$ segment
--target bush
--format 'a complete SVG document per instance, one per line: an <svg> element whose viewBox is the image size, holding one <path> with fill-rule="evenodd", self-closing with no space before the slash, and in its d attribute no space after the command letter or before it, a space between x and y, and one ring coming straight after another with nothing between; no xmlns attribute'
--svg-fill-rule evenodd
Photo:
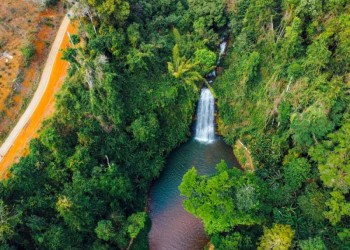
<svg viewBox="0 0 350 250"><path fill-rule="evenodd" d="M204 74L207 73L215 67L216 61L217 60L216 55L215 53L207 49L200 49L195 51L195 59L198 63L199 62L201 74L202 73Z"/></svg>
<svg viewBox="0 0 350 250"><path fill-rule="evenodd" d="M24 58L24 64L26 67L29 66L30 63L32 59L35 54L35 48L34 44L30 43L29 42L26 46L21 49L22 54Z"/></svg>
<svg viewBox="0 0 350 250"><path fill-rule="evenodd" d="M46 8L47 7L52 6L57 4L59 0L46 0L45 3Z"/></svg>

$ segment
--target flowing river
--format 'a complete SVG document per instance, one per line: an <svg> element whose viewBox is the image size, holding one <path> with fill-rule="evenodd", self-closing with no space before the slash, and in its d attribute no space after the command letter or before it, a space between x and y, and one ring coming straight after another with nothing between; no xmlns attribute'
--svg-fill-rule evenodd
<svg viewBox="0 0 350 250"><path fill-rule="evenodd" d="M196 129L195 130L195 137L171 153L167 160L165 168L156 182L151 189L150 195L151 199L150 210L150 215L152 222L152 226L149 235L150 249L155 250L191 250L202 249L208 242L201 221L185 211L182 205L183 197L181 197L178 188L182 180L183 175L194 165L197 169L199 174L211 174L215 172L215 165L224 159L230 166L238 166L231 147L225 144L222 138L215 136L214 109L214 98L208 89L204 88L201 92L201 96L198 105Z"/></svg>

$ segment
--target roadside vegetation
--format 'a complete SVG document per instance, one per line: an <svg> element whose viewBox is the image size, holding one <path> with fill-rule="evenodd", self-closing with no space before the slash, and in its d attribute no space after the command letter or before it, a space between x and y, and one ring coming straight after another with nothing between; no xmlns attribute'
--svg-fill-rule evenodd
<svg viewBox="0 0 350 250"><path fill-rule="evenodd" d="M31 42L28 41L27 43L21 50L24 61L24 66L28 67L32 59L35 54L35 45Z"/></svg>
<svg viewBox="0 0 350 250"><path fill-rule="evenodd" d="M219 40L219 30L225 24L224 3L212 15L210 9L202 9L199 4L203 1L117 1L81 1L73 7L74 17L80 25L79 32L71 36L72 45L64 53L63 58L71 64L65 82L57 97L55 113L43 126L39 138L31 141L30 154L22 159L10 169L9 178L0 182L0 209L4 210L0 233L0 238L4 248L47 249L147 249L147 231L151 227L146 214L147 195L152 181L158 177L168 153L187 139L199 88L203 83L203 65L209 70L214 66ZM200 24L193 23L196 19L203 20Z"/></svg>
<svg viewBox="0 0 350 250"><path fill-rule="evenodd" d="M31 98L39 81L43 65L44 64L57 28L61 20L63 13L63 4L58 4L49 8L43 7L35 1L20 0L16 1L8 0L1 1L0 16L0 114L0 142L3 142L11 130L26 107L27 100Z"/></svg>

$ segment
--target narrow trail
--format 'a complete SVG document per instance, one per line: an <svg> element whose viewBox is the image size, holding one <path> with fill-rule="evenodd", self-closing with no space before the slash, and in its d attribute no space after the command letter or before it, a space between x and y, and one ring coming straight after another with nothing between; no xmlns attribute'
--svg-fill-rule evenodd
<svg viewBox="0 0 350 250"><path fill-rule="evenodd" d="M69 44L69 39L67 33L67 31L73 34L74 28L70 23L69 17L65 16L60 26L44 67L38 87L29 105L5 141L0 148L0 178L6 177L7 169L19 159L19 158L27 153L30 140L37 136L37 132L40 128L42 122L46 118L53 112L54 100L55 94L62 84L68 68L68 62L62 60L62 49L66 48Z"/></svg>

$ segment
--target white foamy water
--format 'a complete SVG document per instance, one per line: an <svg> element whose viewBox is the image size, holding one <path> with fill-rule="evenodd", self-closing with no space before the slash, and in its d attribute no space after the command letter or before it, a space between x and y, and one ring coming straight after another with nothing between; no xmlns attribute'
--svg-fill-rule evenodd
<svg viewBox="0 0 350 250"><path fill-rule="evenodd" d="M220 45L220 49L218 61L217 60L217 65L219 65L222 57L224 54L227 46L227 42L225 41L223 41Z"/></svg>
<svg viewBox="0 0 350 250"><path fill-rule="evenodd" d="M214 113L214 105L215 101L214 98L209 89L205 88L201 89L201 94L200 99L198 105L197 117L197 121L195 133L195 139L198 141L206 143L210 143L214 141L215 140L215 136Z"/></svg>

